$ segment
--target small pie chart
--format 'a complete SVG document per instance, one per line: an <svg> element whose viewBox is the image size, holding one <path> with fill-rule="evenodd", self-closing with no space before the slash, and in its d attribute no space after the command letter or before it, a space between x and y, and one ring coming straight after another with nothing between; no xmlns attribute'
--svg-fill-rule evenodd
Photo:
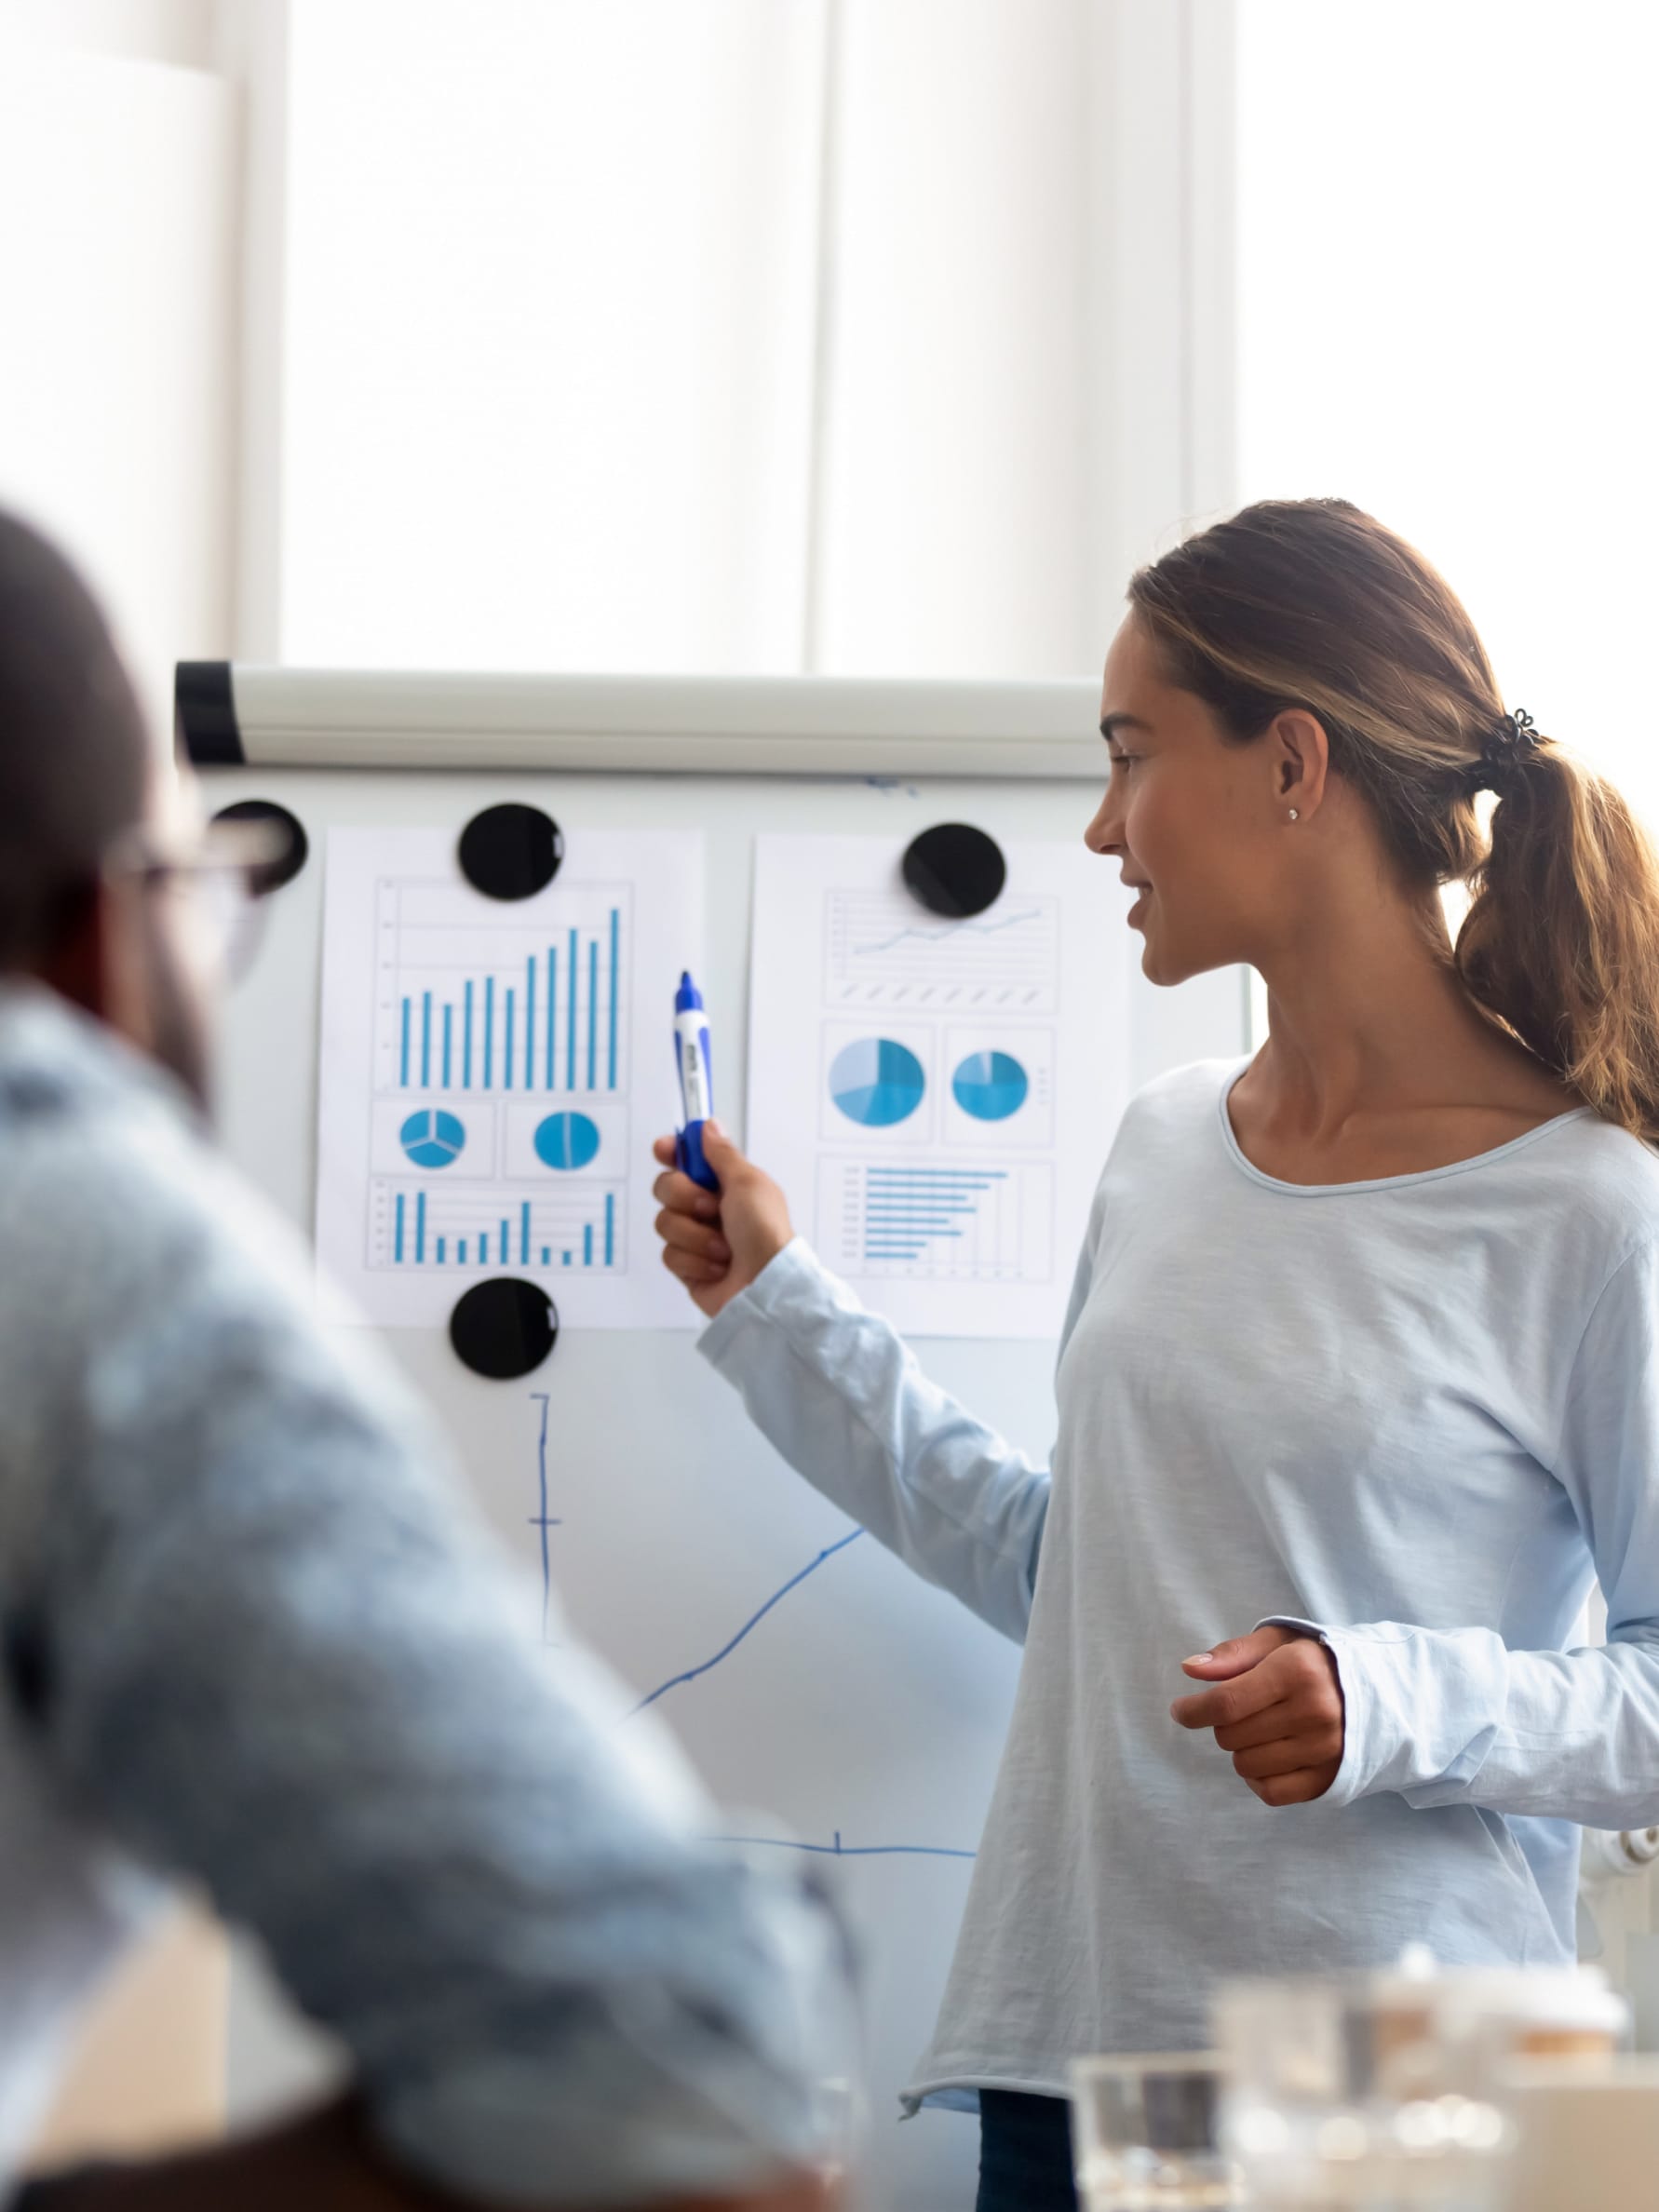
<svg viewBox="0 0 1659 2212"><path fill-rule="evenodd" d="M546 1116L536 1127L533 1141L536 1154L545 1166L558 1171L577 1170L589 1165L600 1152L600 1129L587 1115L573 1112L562 1112Z"/></svg>
<svg viewBox="0 0 1659 2212"><path fill-rule="evenodd" d="M836 1107L851 1120L868 1127L887 1127L903 1121L920 1106L925 1090L925 1072L913 1051L892 1039L870 1038L850 1043L836 1055L830 1071L830 1089Z"/></svg>
<svg viewBox="0 0 1659 2212"><path fill-rule="evenodd" d="M430 1108L409 1114L399 1128L399 1140L407 1156L415 1166L428 1169L441 1169L452 1164L464 1152L466 1133L463 1122L452 1113Z"/></svg>
<svg viewBox="0 0 1659 2212"><path fill-rule="evenodd" d="M1029 1078L1023 1066L1014 1057L995 1049L971 1054L957 1066L952 1078L952 1092L959 1106L970 1116L987 1123L1007 1119L1024 1104L1029 1093Z"/></svg>

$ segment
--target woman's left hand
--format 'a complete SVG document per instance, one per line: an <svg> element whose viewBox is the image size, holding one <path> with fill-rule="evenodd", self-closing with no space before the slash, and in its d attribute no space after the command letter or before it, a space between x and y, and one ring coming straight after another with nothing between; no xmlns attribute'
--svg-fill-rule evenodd
<svg viewBox="0 0 1659 2212"><path fill-rule="evenodd" d="M1185 1729L1212 1729L1220 1749L1232 1754L1234 1770L1263 1803L1277 1808L1323 1797L1337 1777L1344 1746L1344 1705L1334 1656L1316 1638L1268 1625L1182 1662L1183 1672L1213 1686L1174 1701L1170 1716Z"/></svg>

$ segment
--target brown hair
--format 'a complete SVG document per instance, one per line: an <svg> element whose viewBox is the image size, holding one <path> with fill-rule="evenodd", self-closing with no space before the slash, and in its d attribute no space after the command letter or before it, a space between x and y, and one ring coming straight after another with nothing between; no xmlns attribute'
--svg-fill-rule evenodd
<svg viewBox="0 0 1659 2212"><path fill-rule="evenodd" d="M1208 703L1234 741L1251 741L1291 705L1315 713L1328 734L1332 767L1364 795L1406 883L1425 887L1466 878L1475 896L1455 944L1455 969L1476 1005L1579 1092L1602 1117L1659 1142L1659 862L1618 790L1549 739L1514 731L1477 631L1454 592L1418 551L1346 501L1309 500L1261 502L1191 538L1133 576L1129 602L1154 639L1172 681ZM1497 792L1488 845L1473 797L1483 783Z"/></svg>

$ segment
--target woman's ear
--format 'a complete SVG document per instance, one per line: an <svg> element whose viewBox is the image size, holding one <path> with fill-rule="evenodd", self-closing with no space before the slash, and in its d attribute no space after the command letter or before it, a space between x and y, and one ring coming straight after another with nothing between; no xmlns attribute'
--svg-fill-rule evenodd
<svg viewBox="0 0 1659 2212"><path fill-rule="evenodd" d="M1303 708L1288 708L1275 716L1266 734L1268 756L1275 783L1275 801L1286 809L1295 808L1299 821L1308 821L1323 801L1329 774L1329 738L1317 716Z"/></svg>

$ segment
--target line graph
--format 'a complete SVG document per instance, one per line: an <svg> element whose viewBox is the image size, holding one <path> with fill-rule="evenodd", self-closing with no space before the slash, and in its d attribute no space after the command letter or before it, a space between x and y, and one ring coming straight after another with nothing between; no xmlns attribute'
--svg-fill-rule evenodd
<svg viewBox="0 0 1659 2212"><path fill-rule="evenodd" d="M832 888L824 893L825 1006L932 1011L1032 1013L1054 1011L1059 980L1059 901L1041 893L1012 901L1007 911L942 924L917 921L914 904L899 888Z"/></svg>
<svg viewBox="0 0 1659 2212"><path fill-rule="evenodd" d="M843 1832L837 1829L830 1843L815 1842L785 1838L752 1836L716 1836L709 1841L729 1845L791 1850L810 1855L844 1857L914 1856L972 1861L978 1856L975 1852L955 1847L907 1844L848 1844L843 1841Z"/></svg>
<svg viewBox="0 0 1659 2212"><path fill-rule="evenodd" d="M856 1528L850 1534L825 1547L816 1557L775 1592L711 1658L668 1679L643 1698L632 1710L636 1714L650 1706L672 1690L701 1678L729 1657L782 1599L817 1571L830 1558L844 1550L866 1531Z"/></svg>

